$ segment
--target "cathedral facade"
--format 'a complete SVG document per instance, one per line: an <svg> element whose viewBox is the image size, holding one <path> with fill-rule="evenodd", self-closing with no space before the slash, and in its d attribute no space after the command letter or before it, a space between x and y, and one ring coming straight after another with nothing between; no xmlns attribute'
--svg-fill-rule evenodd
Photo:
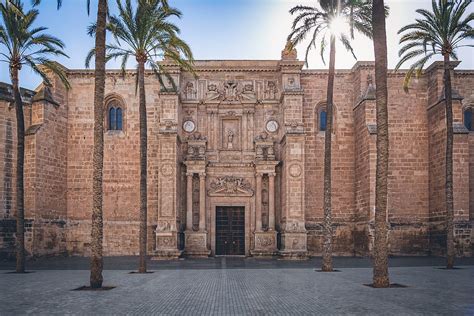
<svg viewBox="0 0 474 316"><path fill-rule="evenodd" d="M294 51L283 50L281 60L195 61L196 77L166 60L161 63L169 70L177 88L162 87L152 72L145 74L148 132L148 253L155 258L228 255L255 256L280 256L284 258L301 258L322 253L324 139L326 131L326 103L327 70L306 70ZM31 255L89 255L92 199L93 103L94 71L66 69L72 89L66 90L56 77L51 88L40 87L35 91L23 90L26 126L25 205L27 251ZM390 143L388 211L390 253L397 255L440 255L445 249L445 145L446 139L445 108L442 80L443 66L436 61L404 92L402 87L405 71L389 72L389 121ZM335 78L332 158L332 209L334 225L334 254L339 255L369 255L372 246L375 194L376 133L374 63L358 61L351 70L336 70ZM104 113L104 255L134 255L138 253L139 208L139 139L138 96L135 92L135 75L131 70L123 78L119 71L107 70ZM458 63L453 61L454 115L454 199L457 255L473 255L474 183L474 134L472 130L472 108L474 104L474 70L457 70ZM9 257L14 252L16 123L8 84L0 88L0 174L3 184L0 188L0 255Z"/></svg>

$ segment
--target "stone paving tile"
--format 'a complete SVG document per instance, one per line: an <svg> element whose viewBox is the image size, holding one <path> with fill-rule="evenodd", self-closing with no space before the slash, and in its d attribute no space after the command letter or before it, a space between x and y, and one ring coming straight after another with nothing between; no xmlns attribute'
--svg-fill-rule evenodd
<svg viewBox="0 0 474 316"><path fill-rule="evenodd" d="M148 267L153 270L203 269L282 269L280 268L289 269L295 268L297 269L321 267L321 257L314 257L309 260L297 261L272 259L231 257L210 257L212 258L170 260L158 261L148 260ZM41 257L28 260L27 265L27 269L38 270L54 270L58 269L77 270L87 270L90 264L89 258L85 257ZM390 257L389 261L390 267L442 266L445 265L446 259L441 257ZM106 257L104 260L104 269L109 270L132 270L137 268L138 264L138 257L134 256L125 256L121 257ZM362 257L334 257L334 266L337 268L371 268L371 258ZM0 270L14 270L15 264L15 260L0 260ZM456 265L474 265L474 257L456 258Z"/></svg>
<svg viewBox="0 0 474 316"><path fill-rule="evenodd" d="M104 272L105 284L117 286L114 290L100 292L70 291L77 287L86 284L90 273L85 270L39 270L33 273L23 275L0 273L0 315L34 314L39 315L69 314L88 315L108 315L117 314L142 315L146 314L171 315L329 315L347 314L360 315L382 314L387 315L459 315L474 314L474 266L466 266L459 270L449 271L428 267L398 267L390 269L392 282L403 283L408 288L375 289L362 285L371 281L371 268L345 268L337 273L319 273L311 269L198 269L164 270L144 275L128 273L122 270L109 270Z"/></svg>

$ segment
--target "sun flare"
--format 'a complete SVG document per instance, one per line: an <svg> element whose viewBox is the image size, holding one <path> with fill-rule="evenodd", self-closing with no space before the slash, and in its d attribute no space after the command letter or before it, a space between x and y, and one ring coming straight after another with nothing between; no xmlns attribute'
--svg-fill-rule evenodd
<svg viewBox="0 0 474 316"><path fill-rule="evenodd" d="M348 26L348 22L346 18L340 15L338 15L333 18L330 23L329 28L332 34L337 36L338 35L346 32L346 30Z"/></svg>

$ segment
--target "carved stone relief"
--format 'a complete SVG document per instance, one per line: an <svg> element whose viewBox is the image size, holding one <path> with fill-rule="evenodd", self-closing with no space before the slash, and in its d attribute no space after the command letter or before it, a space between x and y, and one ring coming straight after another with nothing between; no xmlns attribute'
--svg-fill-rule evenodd
<svg viewBox="0 0 474 316"><path fill-rule="evenodd" d="M231 80L224 83L224 87L223 100L225 101L229 101L233 102L234 101L238 101L237 82Z"/></svg>
<svg viewBox="0 0 474 316"><path fill-rule="evenodd" d="M273 138L269 136L267 132L264 131L255 138L255 140L256 160L275 160L274 142Z"/></svg>
<svg viewBox="0 0 474 316"><path fill-rule="evenodd" d="M232 176L226 176L222 177L219 177L210 181L210 189L207 193L211 196L225 196L232 195L253 196L254 192L251 185L249 181L243 178Z"/></svg>
<svg viewBox="0 0 474 316"><path fill-rule="evenodd" d="M289 168L289 172L290 176L295 177L295 178L300 176L302 173L302 167L298 164L291 164Z"/></svg>
<svg viewBox="0 0 474 316"><path fill-rule="evenodd" d="M197 97L197 91L194 82L188 81L185 86L184 91L184 98L187 100L195 100Z"/></svg>
<svg viewBox="0 0 474 316"><path fill-rule="evenodd" d="M205 247L206 243L205 235L195 234L191 234L187 236L186 241L186 248L194 247L198 248L203 247Z"/></svg>
<svg viewBox="0 0 474 316"><path fill-rule="evenodd" d="M273 100L277 99L277 92L278 92L276 84L274 81L268 81L266 87L264 96L266 100Z"/></svg>
<svg viewBox="0 0 474 316"><path fill-rule="evenodd" d="M258 249L259 248L268 248L272 247L275 243L274 238L271 236L257 236L256 241Z"/></svg>
<svg viewBox="0 0 474 316"><path fill-rule="evenodd" d="M174 231L175 229L174 225L170 222L172 221L167 221L159 220L157 226L156 231L159 232L165 232Z"/></svg>
<svg viewBox="0 0 474 316"><path fill-rule="evenodd" d="M201 134L197 132L192 134L187 138L188 146L186 160L206 160L207 138L201 135Z"/></svg>

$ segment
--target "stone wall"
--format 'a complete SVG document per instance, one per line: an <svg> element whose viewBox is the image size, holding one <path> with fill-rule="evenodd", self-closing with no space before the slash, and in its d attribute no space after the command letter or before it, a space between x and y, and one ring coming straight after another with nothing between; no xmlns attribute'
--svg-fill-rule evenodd
<svg viewBox="0 0 474 316"><path fill-rule="evenodd" d="M15 186L16 162L16 128L15 109L10 106L10 102L5 100L0 100L0 162L0 180L1 178L0 192L0 258L13 256L15 244L14 234L16 231L16 222L14 218L16 201Z"/></svg>
<svg viewBox="0 0 474 316"><path fill-rule="evenodd" d="M104 130L104 141L103 205L104 217L104 255L113 255L138 254L139 206L139 149L138 94L135 94L135 78L131 74L122 79L118 73L113 73L106 79L106 107L109 102L118 102L123 110L123 131ZM69 93L68 106L69 110L68 127L68 165L67 169L68 205L68 253L81 255L87 253L90 235L92 192L93 114L93 93L89 93L94 89L93 72L79 71L68 74L73 88ZM146 79L146 91L148 126L148 227L151 233L156 226L158 206L158 154L160 147L158 132L159 113L158 80L149 74ZM149 245L153 246L153 234L149 233Z"/></svg>
<svg viewBox="0 0 474 316"><path fill-rule="evenodd" d="M243 125L239 168L228 169L237 151L219 152L222 147L218 123L225 115L236 116L235 105L230 101L221 109L216 105L210 107L199 100L182 102L186 95L160 91L158 80L149 72L146 77L148 133L148 251L156 254L157 244L182 251L180 235L185 229L186 213L186 167L182 163L186 158L186 136L181 127L184 119L196 119L197 131L207 136L209 177L222 176L237 170L254 186L254 138L265 130L265 123L270 117L279 120L280 128L274 136L276 161L282 161L276 168L275 187L276 228L281 234L280 250L284 253L296 244L302 254L319 255L322 251L324 132L319 130L319 113L325 107L327 71L301 70L302 63L294 60L253 62L243 61L199 62L200 80L195 80L196 95L205 95L208 81L224 82L229 79L255 82L256 96L265 94L267 82L275 82L279 90L273 101L242 105L237 114ZM26 140L25 205L27 250L29 255L49 255L54 254L89 255L92 194L93 106L93 71L72 70L67 73L73 89L66 91L56 77L50 91L39 87L35 98L24 107L27 132ZM389 74L389 122L390 144L388 209L391 228L389 236L390 252L395 255L443 254L446 237L444 230L445 212L444 185L445 126L444 103L442 99L442 68L435 62L420 79L413 81L407 94L402 89L404 71ZM376 126L373 75L373 63L359 62L350 70L337 70L335 80L332 161L332 205L334 226L334 255L369 255L372 246L375 191ZM106 102L117 102L123 109L123 131L104 131L104 255L138 255L139 205L139 145L138 96L135 92L135 76L128 72L123 79L117 71L109 71L106 82ZM454 155L455 224L458 255L473 255L474 181L474 137L460 128L455 136ZM16 139L15 114L8 100L0 100L0 199L0 257L13 255L15 225L15 167ZM453 87L463 99L455 97L455 123L461 127L463 105L474 103L474 72L454 70ZM193 77L174 69L174 75L181 80L192 81ZM206 198L206 208L212 212L216 204L212 198ZM255 200L249 197L244 204L254 213ZM254 246L248 226L247 250ZM213 222L211 215L205 224L211 231ZM307 235L307 244L299 241ZM217 201L231 201L224 196Z"/></svg>

